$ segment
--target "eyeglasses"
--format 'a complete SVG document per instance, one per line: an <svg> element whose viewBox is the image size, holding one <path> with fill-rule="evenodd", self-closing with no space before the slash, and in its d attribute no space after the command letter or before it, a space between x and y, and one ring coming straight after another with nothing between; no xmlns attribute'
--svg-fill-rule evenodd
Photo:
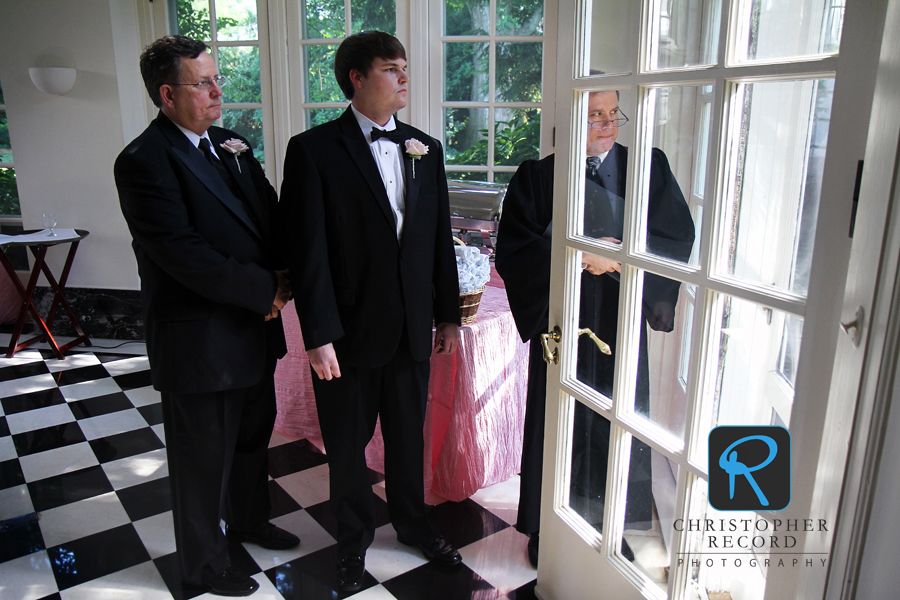
<svg viewBox="0 0 900 600"><path fill-rule="evenodd" d="M174 83L168 85L183 86L190 86L198 90L204 91L208 91L214 83L220 88L225 85L227 78L221 75L218 75L213 77L202 80L197 83Z"/></svg>
<svg viewBox="0 0 900 600"><path fill-rule="evenodd" d="M601 129L609 125L618 128L625 124L629 121L628 117L624 113L617 109L612 113L620 115L620 116L614 119L599 119L594 121L588 120L589 127L596 129Z"/></svg>

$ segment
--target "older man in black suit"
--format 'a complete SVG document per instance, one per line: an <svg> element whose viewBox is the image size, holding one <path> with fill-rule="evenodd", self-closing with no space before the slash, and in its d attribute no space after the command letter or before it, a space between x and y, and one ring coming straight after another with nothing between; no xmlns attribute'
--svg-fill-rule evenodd
<svg viewBox="0 0 900 600"><path fill-rule="evenodd" d="M259 588L255 580L231 567L226 537L274 549L288 549L300 543L297 537L269 523L267 451L276 413L273 378L275 363L286 351L279 311L290 295L289 284L279 268L272 223L277 197L244 137L212 125L221 115L222 79L205 43L174 35L155 41L141 54L141 72L149 94L161 114L119 155L114 168L122 211L130 230L141 279L141 292L153 386L161 392L177 551L183 582L218 595L247 596ZM226 533L220 529L221 518L226 522Z"/></svg>
<svg viewBox="0 0 900 600"><path fill-rule="evenodd" d="M338 521L338 585L347 592L362 587L365 551L373 540L376 521L374 498L364 453L380 414L385 444L386 490L390 519L402 543L419 547L428 559L443 564L459 564L461 556L442 538L424 499L423 468L423 429L432 346L432 318L437 325L433 346L440 353L453 353L457 345L459 318L457 272L450 231L449 200L440 144L421 131L402 123L392 115L407 104L406 53L399 40L384 32L366 32L348 37L336 52L335 75L351 105L340 118L291 138L287 152L281 198L283 236L290 241L286 252L294 286L304 291L294 299L312 369L318 413L330 470L331 507Z"/></svg>

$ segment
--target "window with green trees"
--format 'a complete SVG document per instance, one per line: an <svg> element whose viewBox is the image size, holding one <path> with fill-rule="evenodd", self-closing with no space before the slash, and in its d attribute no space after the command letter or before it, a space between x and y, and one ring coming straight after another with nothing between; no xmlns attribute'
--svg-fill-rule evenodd
<svg viewBox="0 0 900 600"><path fill-rule="evenodd" d="M2 83L0 83L0 218L17 217L21 215L14 167L4 97L3 99Z"/></svg>

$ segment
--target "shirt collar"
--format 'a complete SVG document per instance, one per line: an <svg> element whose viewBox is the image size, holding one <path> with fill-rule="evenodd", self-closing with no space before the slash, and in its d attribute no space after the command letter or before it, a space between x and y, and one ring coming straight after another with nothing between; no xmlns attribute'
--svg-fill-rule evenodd
<svg viewBox="0 0 900 600"><path fill-rule="evenodd" d="M600 159L601 163L605 160L608 155L610 151L607 151L597 155Z"/></svg>
<svg viewBox="0 0 900 600"><path fill-rule="evenodd" d="M197 148L199 148L200 139L206 139L210 141L210 146L214 154L218 157L218 153L216 152L215 147L208 135L208 130L204 131L203 135L199 135L173 121L173 122L184 134L193 145Z"/></svg>
<svg viewBox="0 0 900 600"><path fill-rule="evenodd" d="M351 104L350 106L354 116L358 123L366 140L369 144L373 143L371 139L371 133L373 126L388 131L393 131L396 127L395 119L392 115L386 125L382 127L367 117L359 111Z"/></svg>

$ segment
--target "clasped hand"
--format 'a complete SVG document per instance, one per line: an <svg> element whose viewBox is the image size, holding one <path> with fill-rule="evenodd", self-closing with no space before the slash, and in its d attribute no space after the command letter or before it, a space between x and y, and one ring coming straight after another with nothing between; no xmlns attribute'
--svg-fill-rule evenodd
<svg viewBox="0 0 900 600"><path fill-rule="evenodd" d="M268 321L278 316L280 310L283 309L287 302L290 300L291 292L290 282L288 278L288 270L283 270L279 271L275 270L278 282L275 299L268 315L266 315L265 320Z"/></svg>

